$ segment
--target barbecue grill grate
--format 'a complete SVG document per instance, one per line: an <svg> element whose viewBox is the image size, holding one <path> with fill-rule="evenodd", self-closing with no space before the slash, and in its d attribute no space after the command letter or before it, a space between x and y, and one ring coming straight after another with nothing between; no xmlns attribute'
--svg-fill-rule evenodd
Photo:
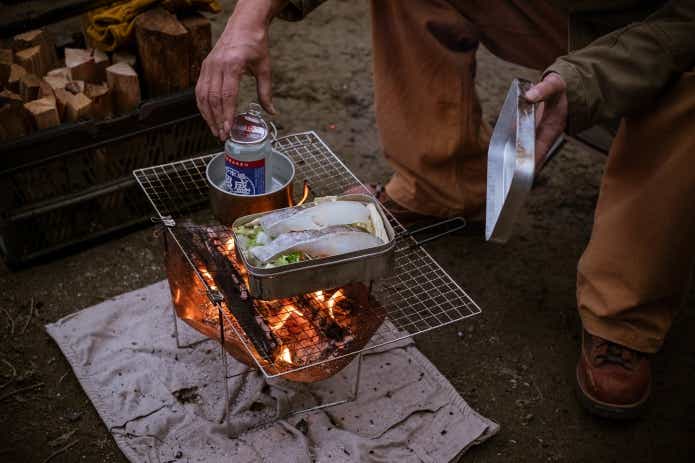
<svg viewBox="0 0 695 463"><path fill-rule="evenodd" d="M480 308L469 296L430 255L423 247L417 245L413 237L404 237L399 240L395 255L396 263L394 272L387 278L373 284L372 293L381 306L373 315L386 314L386 321L364 348L342 350L327 358L321 356L317 345L311 345L312 336L298 336L298 344L292 349L307 349L312 355L303 356L315 360L299 365L293 365L279 359L271 363L252 355L249 341L225 306L221 304L223 317L230 326L225 326L225 336L236 336L243 344L262 372L268 377L280 376L358 353L442 327L480 313ZM219 226L207 208L208 192L205 168L214 155L210 155L137 170L134 176L152 204L160 221L169 224L193 217L196 223L209 225L219 231ZM335 195L360 182L345 165L313 131L279 138L274 146L293 160L296 168L295 191L301 191L301 182L306 180L316 196ZM200 272L191 253L182 247L176 236L176 226L167 228L208 292L213 283ZM406 229L387 212L390 221L397 235L404 233ZM219 243L226 243L231 236L221 232L214 236ZM209 307L213 317L217 311ZM323 297L330 297L330 292Z"/></svg>

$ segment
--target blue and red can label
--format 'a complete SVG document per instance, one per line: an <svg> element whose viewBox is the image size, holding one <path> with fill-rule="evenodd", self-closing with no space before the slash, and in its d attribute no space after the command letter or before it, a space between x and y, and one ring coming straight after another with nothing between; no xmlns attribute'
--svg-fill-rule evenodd
<svg viewBox="0 0 695 463"><path fill-rule="evenodd" d="M242 195L257 195L265 193L265 172L266 164L265 159L253 161L242 161L232 158L229 154L225 154L225 167L226 171L225 180L225 188L232 193Z"/></svg>

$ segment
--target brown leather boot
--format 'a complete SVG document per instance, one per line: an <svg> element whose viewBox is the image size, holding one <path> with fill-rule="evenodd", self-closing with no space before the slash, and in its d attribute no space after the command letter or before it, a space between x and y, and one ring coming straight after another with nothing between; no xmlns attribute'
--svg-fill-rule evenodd
<svg viewBox="0 0 695 463"><path fill-rule="evenodd" d="M632 419L638 417L643 410L651 391L651 369L650 360L647 355L591 334L583 330L581 351L576 370L577 390L579 399L584 408L591 413L608 419Z"/></svg>

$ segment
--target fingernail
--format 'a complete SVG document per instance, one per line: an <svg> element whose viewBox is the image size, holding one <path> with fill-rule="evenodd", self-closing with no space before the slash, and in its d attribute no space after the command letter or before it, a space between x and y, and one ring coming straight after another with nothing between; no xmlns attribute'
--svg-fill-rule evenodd
<svg viewBox="0 0 695 463"><path fill-rule="evenodd" d="M278 113L277 109L276 108L272 102L271 101L270 106L271 114L273 115L277 115Z"/></svg>
<svg viewBox="0 0 695 463"><path fill-rule="evenodd" d="M221 130L218 131L218 135L220 139L220 140L225 141L226 137L225 136L225 131L221 129Z"/></svg>
<svg viewBox="0 0 695 463"><path fill-rule="evenodd" d="M231 130L230 122L226 121L224 123L224 132L225 134L229 134Z"/></svg>
<svg viewBox="0 0 695 463"><path fill-rule="evenodd" d="M529 100L534 101L539 97L538 91L534 88L532 88L528 90L525 95L525 98Z"/></svg>

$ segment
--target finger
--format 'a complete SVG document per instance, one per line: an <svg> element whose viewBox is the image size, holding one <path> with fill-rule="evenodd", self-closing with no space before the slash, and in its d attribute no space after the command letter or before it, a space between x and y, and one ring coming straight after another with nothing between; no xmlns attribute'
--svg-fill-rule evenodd
<svg viewBox="0 0 695 463"><path fill-rule="evenodd" d="M224 73L223 91L222 89L223 120L222 125L225 137L228 137L232 127L236 108L236 104L241 76L237 71L228 71Z"/></svg>
<svg viewBox="0 0 695 463"><path fill-rule="evenodd" d="M542 166L547 156L549 150L557 138L561 135L562 131L556 124L546 121L542 121L537 130L535 150L535 160L537 169Z"/></svg>
<svg viewBox="0 0 695 463"><path fill-rule="evenodd" d="M564 91L564 82L556 74L550 73L542 81L536 84L529 89L524 96L528 100L535 103L546 100L555 95Z"/></svg>
<svg viewBox="0 0 695 463"><path fill-rule="evenodd" d="M269 59L265 58L258 65L254 70L254 72L257 82L257 91L259 102L267 112L273 115L277 115L277 111L272 102L272 86L271 71Z"/></svg>
<svg viewBox="0 0 695 463"><path fill-rule="evenodd" d="M214 120L212 117L209 101L209 84L208 73L205 72L205 62L202 67L200 77L196 85L196 102L200 112L213 134L217 136Z"/></svg>
<svg viewBox="0 0 695 463"><path fill-rule="evenodd" d="M215 129L215 133L221 140L225 140L224 133L224 116L222 100L223 90L222 86L223 84L223 72L216 71L211 74L211 79L209 95L209 102L211 115Z"/></svg>

